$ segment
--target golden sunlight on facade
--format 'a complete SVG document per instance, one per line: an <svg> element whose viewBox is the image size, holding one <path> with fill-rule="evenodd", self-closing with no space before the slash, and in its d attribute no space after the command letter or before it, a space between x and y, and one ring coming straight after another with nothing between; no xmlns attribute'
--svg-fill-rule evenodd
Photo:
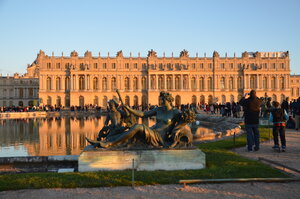
<svg viewBox="0 0 300 199"><path fill-rule="evenodd" d="M131 52L129 57L124 57L120 50L115 57L108 56L92 56L92 52L86 51L83 57L78 56L77 52L73 51L69 57L63 56L48 56L41 50L38 54L36 59L29 69L39 71L39 94L40 104L47 105L68 107L73 106L95 105L106 107L108 99L117 97L115 90L119 89L124 97L126 104L137 105L158 104L159 91L168 91L175 97L175 105L191 103L211 103L215 102L222 103L239 100L244 93L256 89L258 96L262 96L266 93L275 100L281 101L287 97L294 99L299 97L299 86L296 82L300 80L300 76L290 76L290 65L289 52L244 52L241 57L220 57L219 52L214 52L212 57L197 57L190 57L188 51L183 50L178 57L166 57L164 53L160 58L155 51L150 50L147 57L132 57Z"/></svg>

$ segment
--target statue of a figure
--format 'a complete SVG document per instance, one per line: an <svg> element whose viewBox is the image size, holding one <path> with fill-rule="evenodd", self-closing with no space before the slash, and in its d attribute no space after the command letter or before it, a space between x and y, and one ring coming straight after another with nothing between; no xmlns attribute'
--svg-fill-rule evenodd
<svg viewBox="0 0 300 199"><path fill-rule="evenodd" d="M177 109L173 107L172 103L174 99L170 93L164 92L160 92L160 99L162 105L149 111L144 112L132 109L126 105L123 106L128 112L138 117L142 117L146 118L154 116L156 117L156 123L153 127L149 127L143 124L137 124L110 139L106 139L102 141L98 141L96 142L100 147L105 148L109 148L132 145L139 145L145 147L167 148L184 147L191 146L193 135L192 137L191 128L186 124L195 121L195 114L192 110L188 110L182 113Z"/></svg>

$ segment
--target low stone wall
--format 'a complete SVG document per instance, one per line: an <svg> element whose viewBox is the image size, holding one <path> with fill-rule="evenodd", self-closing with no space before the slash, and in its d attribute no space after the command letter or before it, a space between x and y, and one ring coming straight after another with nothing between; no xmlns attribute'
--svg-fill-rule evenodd
<svg viewBox="0 0 300 199"><path fill-rule="evenodd" d="M40 111L36 112L6 112L0 113L0 119L16 119L29 118L46 117L47 115L47 113L43 111Z"/></svg>

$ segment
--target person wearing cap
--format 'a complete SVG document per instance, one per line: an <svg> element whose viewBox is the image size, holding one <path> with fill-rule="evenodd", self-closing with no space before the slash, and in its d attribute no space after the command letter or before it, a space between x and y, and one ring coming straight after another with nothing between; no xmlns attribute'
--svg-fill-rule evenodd
<svg viewBox="0 0 300 199"><path fill-rule="evenodd" d="M270 116L269 121L272 122L273 122L273 132L274 146L271 148L278 150L280 150L279 144L278 135L280 136L281 144L281 148L284 153L286 149L285 129L286 124L287 123L285 123L288 118L288 114L287 114L286 110L279 107L279 102L275 101L273 103L273 107L274 107L270 112Z"/></svg>
<svg viewBox="0 0 300 199"><path fill-rule="evenodd" d="M254 150L257 151L259 150L260 140L260 135L258 127L259 125L259 119L260 107L262 103L262 102L256 95L256 91L251 89L250 93L245 94L245 95L239 102L242 107L243 105L244 115L245 128L247 135L247 149L250 153L251 152L253 151L253 147L254 145ZM246 96L250 96L247 99Z"/></svg>

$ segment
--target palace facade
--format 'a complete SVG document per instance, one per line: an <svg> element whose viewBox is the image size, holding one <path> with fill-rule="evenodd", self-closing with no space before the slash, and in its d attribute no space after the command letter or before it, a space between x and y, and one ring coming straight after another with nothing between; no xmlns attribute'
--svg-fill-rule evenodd
<svg viewBox="0 0 300 199"><path fill-rule="evenodd" d="M95 105L106 107L108 100L117 96L115 90L119 89L126 104L135 105L159 104L159 91L168 91L175 97L175 105L191 103L211 103L215 102L222 103L239 100L244 94L252 89L256 89L258 97L265 96L265 92L274 100L281 101L287 97L294 99L299 97L299 84L300 76L290 76L290 65L289 52L244 52L241 57L220 57L219 52L214 52L212 57L190 57L188 51L183 50L178 57L164 57L158 57L156 52L151 49L146 57L132 57L131 52L129 57L124 57L122 51L118 52L116 56L92 56L92 52L86 51L82 58L76 51L71 52L70 56L48 56L43 51L39 52L35 61L29 68L39 71L39 94L40 104L66 107L73 106Z"/></svg>
<svg viewBox="0 0 300 199"><path fill-rule="evenodd" d="M38 73L34 73L36 72L31 70L34 69L29 67L28 69L28 73L22 76L17 73L16 73L12 76L0 76L0 106L5 106L3 107L12 106L29 106L38 105L39 101L38 93L39 91L39 84Z"/></svg>

